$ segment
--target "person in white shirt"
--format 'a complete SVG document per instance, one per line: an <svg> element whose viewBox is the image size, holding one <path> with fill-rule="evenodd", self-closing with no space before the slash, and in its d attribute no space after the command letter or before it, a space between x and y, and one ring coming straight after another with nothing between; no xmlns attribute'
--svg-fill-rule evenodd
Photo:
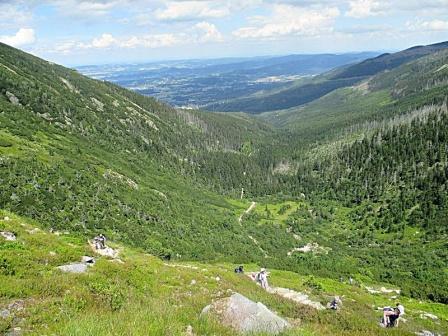
<svg viewBox="0 0 448 336"><path fill-rule="evenodd" d="M260 284L263 289L268 290L269 287L267 277L267 273L265 268L262 268L258 274L257 275L257 280Z"/></svg>

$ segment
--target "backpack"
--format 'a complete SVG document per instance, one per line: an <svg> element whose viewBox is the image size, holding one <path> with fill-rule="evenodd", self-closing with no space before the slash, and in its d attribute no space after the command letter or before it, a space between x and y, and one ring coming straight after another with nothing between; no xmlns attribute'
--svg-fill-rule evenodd
<svg viewBox="0 0 448 336"><path fill-rule="evenodd" d="M263 281L262 280L261 272L257 273L256 277L256 281L259 282Z"/></svg>

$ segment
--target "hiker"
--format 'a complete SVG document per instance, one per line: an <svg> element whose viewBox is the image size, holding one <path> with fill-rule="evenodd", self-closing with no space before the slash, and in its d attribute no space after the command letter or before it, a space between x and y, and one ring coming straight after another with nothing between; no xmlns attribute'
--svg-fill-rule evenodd
<svg viewBox="0 0 448 336"><path fill-rule="evenodd" d="M393 310L391 307L387 307L383 309L383 317L382 322L384 327L393 327L398 326L398 320L400 316L404 314L404 306L399 303L397 303L395 308Z"/></svg>
<svg viewBox="0 0 448 336"><path fill-rule="evenodd" d="M238 266L237 268L235 268L234 272L235 270L235 273L239 274L243 274L244 272L244 267L242 265Z"/></svg>
<svg viewBox="0 0 448 336"><path fill-rule="evenodd" d="M352 285L353 285L354 281L352 277L350 275L349 280L349 284Z"/></svg>
<svg viewBox="0 0 448 336"><path fill-rule="evenodd" d="M265 268L261 268L260 272L257 274L256 279L260 284L263 289L268 290L269 287L267 277L267 273Z"/></svg>
<svg viewBox="0 0 448 336"><path fill-rule="evenodd" d="M338 297L340 296L335 296L333 300L331 302L328 307L333 310L337 310L339 309L339 305L341 302L340 298Z"/></svg>
<svg viewBox="0 0 448 336"><path fill-rule="evenodd" d="M101 235L95 237L94 239L95 247L97 250L100 249L104 249L106 245L106 238L103 234L99 234Z"/></svg>

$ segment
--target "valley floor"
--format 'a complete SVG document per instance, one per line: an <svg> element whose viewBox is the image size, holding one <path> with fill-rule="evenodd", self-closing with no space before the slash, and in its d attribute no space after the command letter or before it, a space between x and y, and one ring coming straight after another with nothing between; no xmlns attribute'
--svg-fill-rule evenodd
<svg viewBox="0 0 448 336"><path fill-rule="evenodd" d="M445 334L448 330L448 306L416 300L379 290L377 294L371 289L394 288L388 284L354 283L302 275L288 271L270 270L269 282L272 287L288 288L309 295L310 299L325 305L337 294L342 298L342 309L338 311L318 310L261 289L249 277L234 273L234 265L223 263L208 264L192 262L164 261L132 248L111 243L112 247L121 252L116 259L95 255L85 238L65 232L49 232L41 229L37 223L0 210L0 231L14 233L16 240L8 241L0 238L0 312L0 333L8 335L203 335L235 335L234 331L222 326L216 321L199 317L203 308L214 300L238 292L254 301L262 303L288 320L294 326L285 335L413 335L424 330ZM384 329L377 326L382 313L377 307L394 305L398 299L406 308L406 315L399 327L394 329ZM61 265L80 261L82 256L94 256L97 262L84 273L76 274L62 272L56 268ZM258 265L245 265L246 272L257 271Z"/></svg>

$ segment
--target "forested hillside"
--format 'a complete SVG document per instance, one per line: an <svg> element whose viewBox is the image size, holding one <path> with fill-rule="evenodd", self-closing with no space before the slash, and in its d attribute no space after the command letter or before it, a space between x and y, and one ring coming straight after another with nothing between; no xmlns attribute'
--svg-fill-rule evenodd
<svg viewBox="0 0 448 336"><path fill-rule="evenodd" d="M262 181L259 165L248 157L257 155L259 142L273 132L269 127L241 116L212 115L176 110L152 99L135 94L111 84L88 79L71 70L49 63L1 44L0 49L0 109L0 156L0 207L38 220L49 228L70 230L89 235L103 230L112 238L143 247L149 252L169 258L175 255L200 259L231 258L242 255L254 258L260 255L259 251L248 252L251 243L241 236L236 214L243 211L246 205L226 199L215 193L212 162L225 172L232 172L236 169L232 162L238 161L239 167L251 168L253 180ZM222 184L221 189L240 195L241 185ZM205 169L198 160L199 156L209 157ZM237 174L244 176L240 169Z"/></svg>
<svg viewBox="0 0 448 336"><path fill-rule="evenodd" d="M376 75L350 81L332 92L302 93L311 100L306 106L267 114L259 120L243 114L209 113L174 109L153 99L136 94L106 82L91 80L74 71L47 62L4 45L0 45L0 209L38 221L47 229L66 230L82 238L104 231L112 240L129 244L166 259L248 262L332 278L354 276L365 281L389 282L399 287L409 296L448 303L447 245L448 241L447 154L448 150L447 133L448 55L446 51L435 52ZM305 85L321 85L319 90L331 82L345 79L314 79ZM319 246L311 253L299 252L306 246ZM254 200L256 210L244 212Z"/></svg>

